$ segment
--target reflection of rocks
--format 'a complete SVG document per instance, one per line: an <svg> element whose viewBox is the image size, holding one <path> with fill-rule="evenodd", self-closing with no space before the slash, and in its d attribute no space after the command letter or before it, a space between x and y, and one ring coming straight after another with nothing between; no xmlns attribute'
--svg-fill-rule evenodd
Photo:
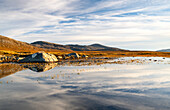
<svg viewBox="0 0 170 110"><path fill-rule="evenodd" d="M19 65L20 64L13 64L8 63L4 64L0 64L0 78L2 78L15 73L24 69L24 67Z"/></svg>
<svg viewBox="0 0 170 110"><path fill-rule="evenodd" d="M43 52L38 52L36 53L35 53L19 61L20 62L27 62L25 63L30 62L57 62L58 60L55 55Z"/></svg>
<svg viewBox="0 0 170 110"><path fill-rule="evenodd" d="M57 66L57 63L31 63L33 64L30 63L28 64L23 64L25 68L28 68L33 71L38 72L42 72L52 69Z"/></svg>

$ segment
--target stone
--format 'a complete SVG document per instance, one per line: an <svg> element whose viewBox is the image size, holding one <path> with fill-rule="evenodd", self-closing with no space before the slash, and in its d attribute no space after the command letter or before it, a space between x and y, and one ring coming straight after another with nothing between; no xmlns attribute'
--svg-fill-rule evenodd
<svg viewBox="0 0 170 110"><path fill-rule="evenodd" d="M0 56L0 62L15 62L16 61L16 57L12 55L13 56Z"/></svg>
<svg viewBox="0 0 170 110"><path fill-rule="evenodd" d="M83 55L82 58L88 58L88 56L87 55Z"/></svg>
<svg viewBox="0 0 170 110"><path fill-rule="evenodd" d="M60 59L64 58L61 56L56 57L59 59Z"/></svg>
<svg viewBox="0 0 170 110"><path fill-rule="evenodd" d="M66 56L70 57L79 58L81 57L76 53L71 53Z"/></svg>
<svg viewBox="0 0 170 110"><path fill-rule="evenodd" d="M38 52L31 55L19 61L20 62L57 62L58 60L56 56L52 54L46 53L42 51L40 52Z"/></svg>

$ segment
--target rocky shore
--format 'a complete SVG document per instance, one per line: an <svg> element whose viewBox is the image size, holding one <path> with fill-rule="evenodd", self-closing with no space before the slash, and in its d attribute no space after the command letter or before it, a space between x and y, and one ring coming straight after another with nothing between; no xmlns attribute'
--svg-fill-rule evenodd
<svg viewBox="0 0 170 110"><path fill-rule="evenodd" d="M19 57L14 55L10 56L0 55L0 63L16 62L23 63L36 63L34 62L41 63L52 63L61 61L65 60L78 59L86 59L89 57L86 55L82 55L82 56L76 53L72 53L66 54L61 56L48 53L44 52L45 51L41 51L27 56L25 57Z"/></svg>

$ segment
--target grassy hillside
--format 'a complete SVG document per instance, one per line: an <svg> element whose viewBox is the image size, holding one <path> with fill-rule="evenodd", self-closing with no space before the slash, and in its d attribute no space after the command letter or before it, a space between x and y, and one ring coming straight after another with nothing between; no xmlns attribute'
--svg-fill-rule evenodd
<svg viewBox="0 0 170 110"><path fill-rule="evenodd" d="M39 48L50 49L54 49L66 51L72 51L69 47L69 46L62 45L48 42L44 41L37 41L30 44Z"/></svg>
<svg viewBox="0 0 170 110"><path fill-rule="evenodd" d="M31 43L32 45L40 48L49 49L54 49L66 51L128 51L126 50L120 49L118 48L105 46L100 44L84 45L72 45L74 44L70 45L64 45L52 43L43 41L38 41Z"/></svg>
<svg viewBox="0 0 170 110"><path fill-rule="evenodd" d="M0 50L15 51L27 52L32 51L43 50L41 49L40 49L27 43L15 40L4 36L0 35Z"/></svg>
<svg viewBox="0 0 170 110"><path fill-rule="evenodd" d="M99 51L74 51L77 53L81 55L88 55L90 57L170 57L170 52L163 52L147 51L101 51L103 52ZM60 55L68 53L68 52L63 53L55 52L51 52L53 51L49 52L56 55Z"/></svg>
<svg viewBox="0 0 170 110"><path fill-rule="evenodd" d="M34 43L35 46L32 45L24 42L19 41L3 36L0 35L0 54L12 55L17 54L22 55L26 55L34 53L38 51L43 51L57 55L62 55L67 54L72 52L76 52L80 54L81 55L87 55L91 57L97 56L98 57L102 56L105 57L134 57L138 56L147 57L170 57L170 52L162 52L144 51L128 51L117 48L109 47L98 44L89 45L85 46L81 45L63 45L46 42L42 41ZM36 46L38 47L35 47Z"/></svg>
<svg viewBox="0 0 170 110"><path fill-rule="evenodd" d="M19 53L23 54L26 53L24 54L34 53L38 51L47 51L45 52L49 51L47 52L51 51L58 52L60 51L56 49L55 50L51 49L44 49L36 47L28 43L15 40L4 36L0 35L0 54L19 54Z"/></svg>

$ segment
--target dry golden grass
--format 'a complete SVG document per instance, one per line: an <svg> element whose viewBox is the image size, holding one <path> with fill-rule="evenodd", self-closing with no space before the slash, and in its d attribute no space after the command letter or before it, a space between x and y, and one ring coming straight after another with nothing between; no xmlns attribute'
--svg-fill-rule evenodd
<svg viewBox="0 0 170 110"><path fill-rule="evenodd" d="M56 50L46 49L40 48L33 46L32 45L25 42L23 42L12 39L11 38L0 35L0 53L1 55L6 54L6 55L10 54L8 55L13 54L17 54L21 55L19 54L25 55L34 53L39 51L52 52L50 51L56 52L60 52L60 50Z"/></svg>
<svg viewBox="0 0 170 110"><path fill-rule="evenodd" d="M81 55L88 55L90 57L134 57L140 56L138 57L170 57L170 52L161 52L143 51L66 51L51 49L46 49L35 47L27 43L15 40L4 36L0 35L0 55L16 55L20 56L29 55L35 53L39 51L43 51L57 55L62 55L67 54L73 52L75 52Z"/></svg>
<svg viewBox="0 0 170 110"><path fill-rule="evenodd" d="M170 52L162 52L146 51L73 51L81 55L88 55L90 57L170 57ZM68 52L69 51L54 52L51 51L50 53L57 55L61 55L70 53L70 51Z"/></svg>
<svg viewBox="0 0 170 110"><path fill-rule="evenodd" d="M75 52L81 55L88 55L90 57L170 57L170 52L162 52L146 51L66 51L50 50L44 50L45 52L57 55L63 55L68 54L72 52ZM28 51L20 51L14 50L16 51L4 50L0 50L0 55L19 55L17 56L24 55L29 55L35 53L39 51L43 51L42 50Z"/></svg>
<svg viewBox="0 0 170 110"><path fill-rule="evenodd" d="M110 57L170 57L170 52L160 52L146 51L87 51L89 52L85 51L87 52L76 52L80 54L85 54L89 56L95 56Z"/></svg>

